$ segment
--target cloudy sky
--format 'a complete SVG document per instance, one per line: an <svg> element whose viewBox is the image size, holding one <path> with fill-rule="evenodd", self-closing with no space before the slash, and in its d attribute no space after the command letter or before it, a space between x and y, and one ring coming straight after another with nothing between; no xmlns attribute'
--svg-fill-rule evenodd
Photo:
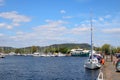
<svg viewBox="0 0 120 80"><path fill-rule="evenodd" d="M21 47L31 46L34 45L41 46L45 46L53 44L68 43L90 43L90 15L92 11L92 19L94 31L93 32L93 37L94 45L99 46L103 45L105 43L112 44L110 45L116 46L120 46L120 0L0 0L0 46Z"/></svg>

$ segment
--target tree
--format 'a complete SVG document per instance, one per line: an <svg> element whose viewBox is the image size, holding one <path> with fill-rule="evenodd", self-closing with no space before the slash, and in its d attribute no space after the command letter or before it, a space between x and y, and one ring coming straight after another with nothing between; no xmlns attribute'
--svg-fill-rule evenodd
<svg viewBox="0 0 120 80"><path fill-rule="evenodd" d="M98 47L93 48L96 50L94 51L101 51L101 49L102 48Z"/></svg>
<svg viewBox="0 0 120 80"><path fill-rule="evenodd" d="M0 52L2 53L2 48L0 48Z"/></svg>
<svg viewBox="0 0 120 80"><path fill-rule="evenodd" d="M102 51L106 52L104 53L108 55L110 54L110 45L108 44L104 44L102 47Z"/></svg>
<svg viewBox="0 0 120 80"><path fill-rule="evenodd" d="M117 47L117 51L115 52L120 53L120 47Z"/></svg>
<svg viewBox="0 0 120 80"><path fill-rule="evenodd" d="M21 50L19 49L15 49L15 53L21 53Z"/></svg>
<svg viewBox="0 0 120 80"><path fill-rule="evenodd" d="M61 47L59 51L62 53L66 54L68 52L68 48L67 47L63 47L62 49Z"/></svg>
<svg viewBox="0 0 120 80"><path fill-rule="evenodd" d="M36 46L32 46L31 49L32 54L33 53L37 51L37 47Z"/></svg>
<svg viewBox="0 0 120 80"><path fill-rule="evenodd" d="M114 54L117 52L117 48L113 47L111 49L111 53Z"/></svg>

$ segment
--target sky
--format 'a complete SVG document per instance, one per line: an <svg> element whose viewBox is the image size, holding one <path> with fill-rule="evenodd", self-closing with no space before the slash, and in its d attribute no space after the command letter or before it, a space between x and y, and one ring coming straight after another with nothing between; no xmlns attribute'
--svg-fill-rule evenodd
<svg viewBox="0 0 120 80"><path fill-rule="evenodd" d="M90 39L90 27L91 29L90 22L91 18L92 18L93 36L93 42L95 46L101 46L106 43L111 45L114 46L120 46L120 0L0 0L0 46L19 47L24 47L36 45L37 46L46 46L54 44L71 43L86 43L90 44L91 40Z"/></svg>

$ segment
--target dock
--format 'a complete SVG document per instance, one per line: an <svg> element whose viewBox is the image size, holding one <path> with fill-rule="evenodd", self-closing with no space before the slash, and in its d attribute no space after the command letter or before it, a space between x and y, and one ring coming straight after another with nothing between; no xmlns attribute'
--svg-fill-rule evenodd
<svg viewBox="0 0 120 80"><path fill-rule="evenodd" d="M106 61L101 70L103 72L103 76L104 80L120 80L120 72L116 72L115 64L112 62L117 58L113 56L112 55L112 59L111 61L110 56L107 57L110 57L104 60Z"/></svg>

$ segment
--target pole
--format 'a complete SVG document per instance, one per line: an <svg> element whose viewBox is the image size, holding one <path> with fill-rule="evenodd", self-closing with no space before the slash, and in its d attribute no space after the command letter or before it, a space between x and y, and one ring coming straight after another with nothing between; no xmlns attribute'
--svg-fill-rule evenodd
<svg viewBox="0 0 120 80"><path fill-rule="evenodd" d="M92 13L90 18L91 30L91 59L93 56L92 57L93 54L93 29L92 25L93 27L92 22Z"/></svg>

